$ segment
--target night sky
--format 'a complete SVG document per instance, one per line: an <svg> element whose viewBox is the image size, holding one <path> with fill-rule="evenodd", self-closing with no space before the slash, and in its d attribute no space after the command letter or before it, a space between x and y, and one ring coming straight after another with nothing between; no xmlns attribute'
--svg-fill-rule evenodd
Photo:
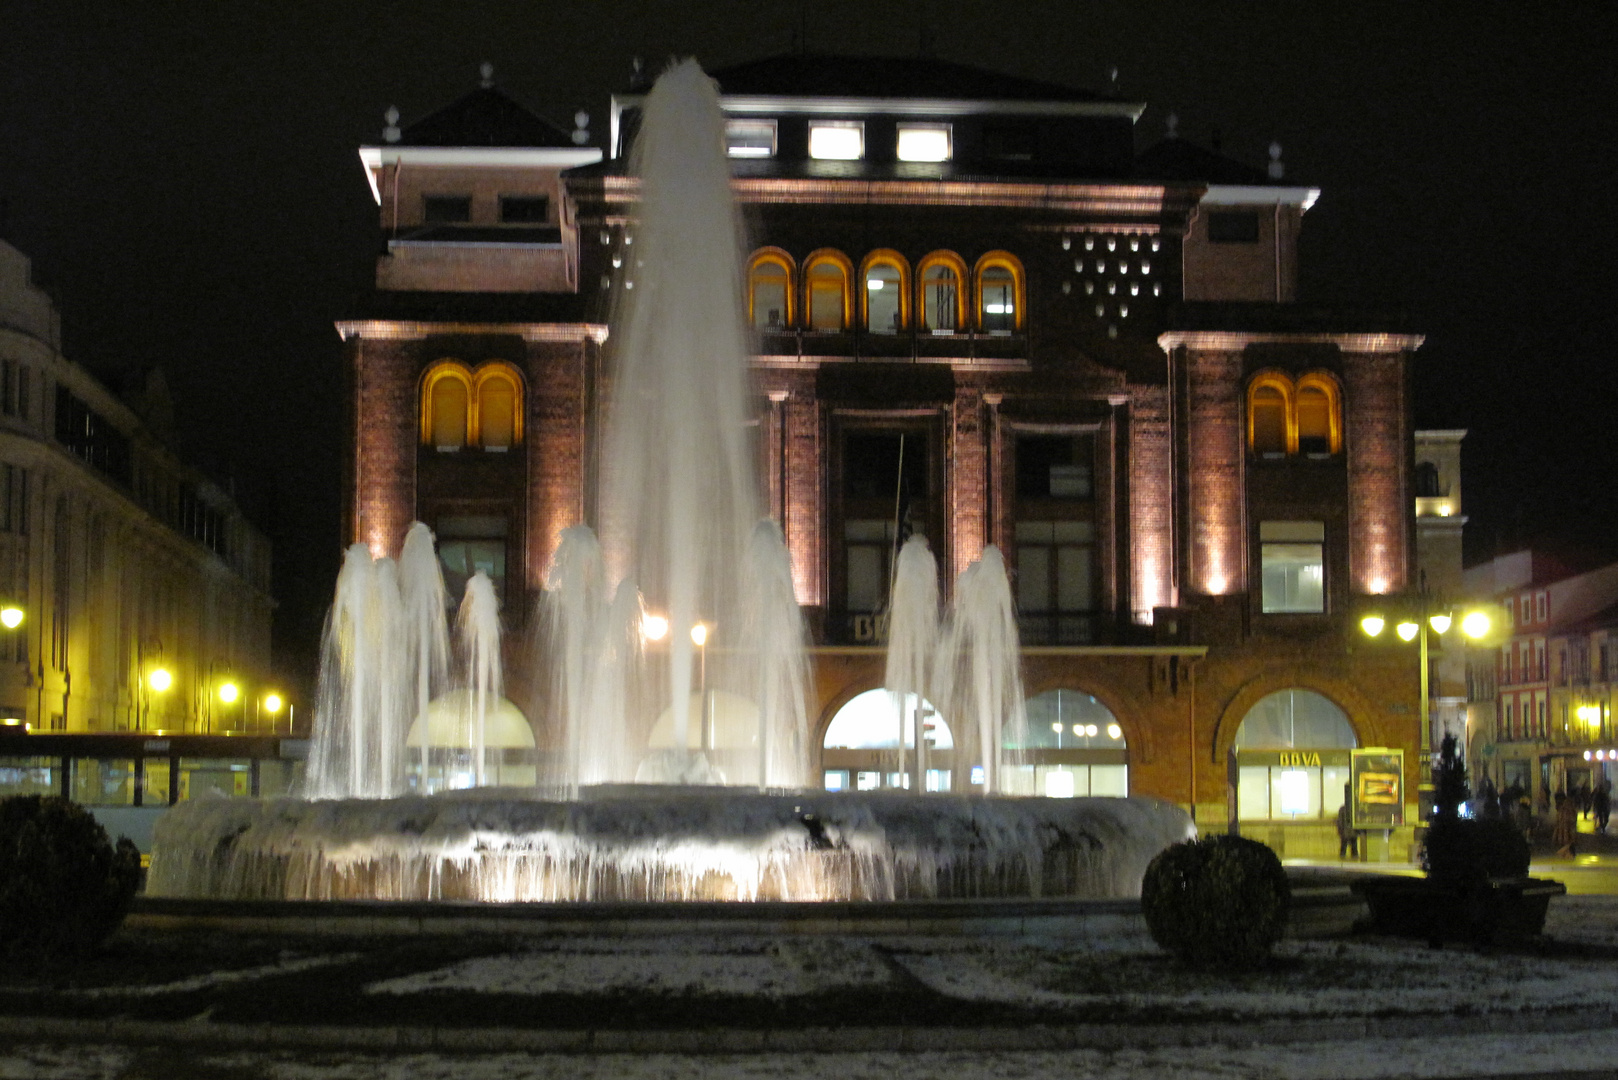
<svg viewBox="0 0 1618 1080"><path fill-rule="evenodd" d="M710 69L791 50L800 36L811 51L938 57L1038 79L1103 90L1116 66L1119 94L1151 104L1137 127L1139 146L1157 141L1172 110L1182 135L1258 166L1272 138L1283 144L1288 180L1324 189L1303 225L1302 298L1396 304L1428 338L1416 361L1417 425L1463 428L1469 561L1540 541L1596 559L1618 559L1618 449L1614 341L1618 336L1618 238L1611 189L1618 137L1610 46L1617 38L1608 3L1306 4L1272 2L937 3L843 0L682 3L240 3L0 0L0 235L23 250L62 311L66 354L117 387L130 371L161 364L176 399L179 452L234 490L276 546L277 646L290 670L305 664L338 566L342 425L340 345L331 324L368 283L377 246L376 214L355 149L378 140L386 106L397 104L407 124L475 87L479 62L492 61L499 88L562 125L581 107L604 132L608 94L625 89L633 56L694 55Z"/></svg>

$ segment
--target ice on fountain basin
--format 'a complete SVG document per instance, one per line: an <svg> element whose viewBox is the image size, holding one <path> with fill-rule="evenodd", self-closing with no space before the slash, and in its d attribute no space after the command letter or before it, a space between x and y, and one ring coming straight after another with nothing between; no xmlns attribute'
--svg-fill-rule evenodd
<svg viewBox="0 0 1618 1080"><path fill-rule="evenodd" d="M336 801L201 799L178 804L158 821L148 894L221 899L357 899L518 901L657 900L869 900L935 897L1133 897L1151 858L1165 846L1196 834L1185 812L1158 799L923 797L897 792L767 794L734 788L583 788L580 800L562 802L524 798L510 790L487 789L387 800Z"/></svg>

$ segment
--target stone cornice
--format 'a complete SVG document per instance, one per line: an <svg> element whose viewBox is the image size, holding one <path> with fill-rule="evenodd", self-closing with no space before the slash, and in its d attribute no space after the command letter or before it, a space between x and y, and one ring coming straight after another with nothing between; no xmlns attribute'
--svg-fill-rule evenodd
<svg viewBox="0 0 1618 1080"><path fill-rule="evenodd" d="M345 341L355 337L365 340L419 340L433 335L456 334L494 334L517 335L530 342L581 342L588 340L599 345L608 337L608 328L605 324L587 323L500 323L423 321L372 319L368 320L341 320L334 323L340 336Z"/></svg>
<svg viewBox="0 0 1618 1080"><path fill-rule="evenodd" d="M1166 352L1182 347L1208 351L1239 351L1251 344L1331 344L1348 353L1384 353L1417 350L1425 341L1424 335L1387 333L1274 332L1206 331L1166 331L1158 336L1158 344Z"/></svg>

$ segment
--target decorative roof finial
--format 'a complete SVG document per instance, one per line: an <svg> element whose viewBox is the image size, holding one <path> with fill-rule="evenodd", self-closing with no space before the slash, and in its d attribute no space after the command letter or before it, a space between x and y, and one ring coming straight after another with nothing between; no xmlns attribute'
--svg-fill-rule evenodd
<svg viewBox="0 0 1618 1080"><path fill-rule="evenodd" d="M493 85L494 65L490 62L486 61L480 65L480 86L483 88L491 88Z"/></svg>
<svg viewBox="0 0 1618 1080"><path fill-rule="evenodd" d="M1178 127L1179 119L1176 112L1171 112L1167 115L1166 122L1166 138L1170 139L1174 139L1178 138Z"/></svg>
<svg viewBox="0 0 1618 1080"><path fill-rule="evenodd" d="M383 131L383 138L386 143L397 143L401 137L401 131L398 125L400 113L396 106L390 105L385 113L385 121L386 125Z"/></svg>
<svg viewBox="0 0 1618 1080"><path fill-rule="evenodd" d="M575 145L583 145L587 143L590 137L588 129L590 118L588 111L580 110L574 114L575 128L570 135Z"/></svg>
<svg viewBox="0 0 1618 1080"><path fill-rule="evenodd" d="M1270 160L1267 167L1268 177L1274 180L1281 180L1284 175L1284 165L1281 159L1282 153L1282 148L1278 141L1272 141L1269 147L1269 154Z"/></svg>

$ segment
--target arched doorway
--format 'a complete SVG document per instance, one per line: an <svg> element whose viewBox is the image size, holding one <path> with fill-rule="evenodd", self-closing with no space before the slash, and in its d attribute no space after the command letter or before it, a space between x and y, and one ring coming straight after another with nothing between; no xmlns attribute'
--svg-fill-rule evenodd
<svg viewBox="0 0 1618 1080"><path fill-rule="evenodd" d="M1057 797L1093 796L1126 797L1129 789L1127 740L1113 713L1092 695L1074 689L1055 689L1030 697L1025 704L1027 720L1026 737L1020 745L1010 732L1004 745L1009 760L1005 768L1008 793Z"/></svg>
<svg viewBox="0 0 1618 1080"><path fill-rule="evenodd" d="M906 694L901 702L898 696L880 688L859 693L840 708L827 727L822 742L823 787L827 790L874 790L884 788L911 788L917 767L915 728L917 698ZM922 720L921 769L925 773L924 791L950 791L954 744L950 727L929 701L921 699L919 712ZM902 723L904 733L902 770L900 732Z"/></svg>
<svg viewBox="0 0 1618 1080"><path fill-rule="evenodd" d="M1231 750L1236 783L1236 816L1239 822L1331 822L1344 800L1344 790L1350 779L1350 751L1359 746L1359 739L1345 711L1325 696L1309 689L1289 688L1269 694L1249 709L1238 728Z"/></svg>

